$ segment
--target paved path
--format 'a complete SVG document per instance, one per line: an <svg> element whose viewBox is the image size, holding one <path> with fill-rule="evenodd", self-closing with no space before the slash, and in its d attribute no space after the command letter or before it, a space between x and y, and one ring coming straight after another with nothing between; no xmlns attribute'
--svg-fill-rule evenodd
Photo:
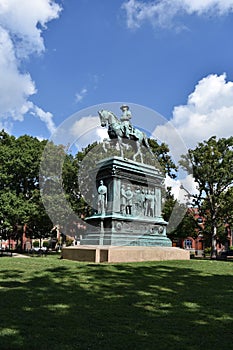
<svg viewBox="0 0 233 350"><path fill-rule="evenodd" d="M16 253L12 253L12 257L23 258L30 258L30 256L22 254Z"/></svg>

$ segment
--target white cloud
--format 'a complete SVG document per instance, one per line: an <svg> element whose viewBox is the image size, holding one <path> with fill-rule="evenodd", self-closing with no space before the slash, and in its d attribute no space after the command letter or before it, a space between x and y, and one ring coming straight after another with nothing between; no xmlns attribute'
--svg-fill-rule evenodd
<svg viewBox="0 0 233 350"><path fill-rule="evenodd" d="M215 135L219 138L227 138L233 135L233 82L226 80L226 74L219 75L211 74L198 82L193 91L188 97L186 105L176 106L173 111L173 116L170 122L164 124L156 127L153 133L153 137L158 138L168 144L172 155L176 163L180 159L180 155L187 153L187 148L195 148L199 142L206 140ZM179 199L179 192L180 182L170 184L174 189L174 196ZM194 193L189 184L184 183L191 180L181 173L180 177L184 177L182 181L185 188L190 189L190 193ZM180 140L183 140L184 147L181 147L182 144Z"/></svg>
<svg viewBox="0 0 233 350"><path fill-rule="evenodd" d="M202 15L209 14L218 16L226 14L233 11L233 0L163 0L154 1L146 2L139 0L128 0L123 3L122 8L126 11L127 21L127 26L132 29L133 28L138 28L146 21L151 22L153 26L164 27L171 26L173 19L177 16L184 14L192 15L193 14Z"/></svg>
<svg viewBox="0 0 233 350"><path fill-rule="evenodd" d="M17 55L17 57L24 57L34 52L41 53L44 49L44 44L42 36L42 29L46 29L46 23L58 17L61 9L53 0L35 0L31 1L25 0L20 0L20 5L18 0L0 0L0 23L3 28L10 33L11 33Z"/></svg>
<svg viewBox="0 0 233 350"><path fill-rule="evenodd" d="M215 135L219 138L224 137L229 137L233 135L233 82L229 81L226 81L226 74L218 75L212 74L199 81L194 90L189 96L186 105L176 106L173 111L173 116L169 123L162 126L157 127L153 133L154 136L159 135L159 137L170 145L171 152L174 152L179 159L179 150L177 147L176 135L179 134L187 148L192 148L196 146L198 142L209 139L210 137ZM171 123L174 129L171 129Z"/></svg>
<svg viewBox="0 0 233 350"><path fill-rule="evenodd" d="M46 28L46 23L51 20L57 18L61 9L54 1L46 0L35 0L31 1L25 0L20 0L20 5L18 0L0 0L0 93L0 116L2 127L12 124L9 120L23 120L25 114L29 112L36 113L41 120L45 121L50 131L54 129L51 123L52 115L42 117L42 109L33 105L30 101L30 97L37 92L35 85L29 73L22 72L21 67L22 61L30 55L36 53L42 53L45 49L41 31Z"/></svg>
<svg viewBox="0 0 233 350"><path fill-rule="evenodd" d="M99 118L94 116L90 116L85 116L75 122L72 126L71 130L71 134L75 136L77 139L88 133L93 130L95 130L98 126L99 128Z"/></svg>
<svg viewBox="0 0 233 350"><path fill-rule="evenodd" d="M85 147L93 141L90 140L95 140L99 142L101 142L104 138L108 138L108 136L107 129L100 126L99 117L95 116L86 116L81 118L81 119L77 121L71 126L70 133L75 140L76 145L79 150Z"/></svg>
<svg viewBox="0 0 233 350"><path fill-rule="evenodd" d="M192 176L193 175L187 175L185 178L181 179L172 179L168 176L166 176L165 181L165 186L167 187L171 187L171 192L178 201L178 202L183 203L189 203L191 199L191 194L197 194L198 192L198 185L194 180Z"/></svg>
<svg viewBox="0 0 233 350"><path fill-rule="evenodd" d="M75 99L76 103L78 103L82 101L84 97L87 93L87 89L85 88L84 87L81 91L75 94Z"/></svg>
<svg viewBox="0 0 233 350"><path fill-rule="evenodd" d="M37 106L33 105L32 109L35 111L36 116L38 116L42 122L44 122L47 128L50 132L52 135L56 130L56 129L55 125L53 121L53 116L50 112L46 112Z"/></svg>
<svg viewBox="0 0 233 350"><path fill-rule="evenodd" d="M14 47L9 35L7 31L0 27L0 77L1 75L0 84L0 114L4 119L10 116L15 119L22 120L24 111L27 111L27 98L36 92L35 86L29 74L21 74L18 68L18 63L14 51Z"/></svg>
<svg viewBox="0 0 233 350"><path fill-rule="evenodd" d="M108 139L109 141L109 137L108 133L107 128L98 127L96 131L97 135L97 138L99 142L103 141L104 139Z"/></svg>

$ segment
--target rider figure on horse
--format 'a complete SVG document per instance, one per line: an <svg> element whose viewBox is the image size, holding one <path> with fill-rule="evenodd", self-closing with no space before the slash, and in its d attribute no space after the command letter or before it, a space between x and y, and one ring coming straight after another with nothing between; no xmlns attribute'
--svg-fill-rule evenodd
<svg viewBox="0 0 233 350"><path fill-rule="evenodd" d="M126 138L130 138L130 134L134 133L133 132L133 130L132 125L130 120L132 117L131 113L128 106L127 105L123 105L119 108L122 110L122 115L120 119L121 122L123 127L123 131Z"/></svg>

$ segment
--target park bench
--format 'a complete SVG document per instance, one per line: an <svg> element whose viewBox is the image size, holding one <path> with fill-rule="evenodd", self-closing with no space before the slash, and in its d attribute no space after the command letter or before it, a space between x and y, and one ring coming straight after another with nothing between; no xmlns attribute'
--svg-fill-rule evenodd
<svg viewBox="0 0 233 350"><path fill-rule="evenodd" d="M219 256L219 259L222 260L229 260L233 259L233 250L229 250L227 251L221 252Z"/></svg>
<svg viewBox="0 0 233 350"><path fill-rule="evenodd" d="M37 249L31 249L29 252L30 255L35 256L46 256L48 252L48 251L47 249L39 248Z"/></svg>
<svg viewBox="0 0 233 350"><path fill-rule="evenodd" d="M0 256L8 256L12 257L12 250L8 249L0 249Z"/></svg>

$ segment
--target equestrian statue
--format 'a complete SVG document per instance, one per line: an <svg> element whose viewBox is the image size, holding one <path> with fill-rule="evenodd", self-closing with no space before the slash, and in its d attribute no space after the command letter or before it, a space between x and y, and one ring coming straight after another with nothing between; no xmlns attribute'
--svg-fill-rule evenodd
<svg viewBox="0 0 233 350"><path fill-rule="evenodd" d="M115 116L113 112L101 109L98 113L100 118L101 126L104 127L108 126L108 133L110 140L116 140L119 146L121 157L124 158L124 154L123 147L127 145L127 141L134 141L135 146L135 153L132 160L136 161L137 156L140 156L141 161L143 164L143 156L141 146L145 146L152 156L155 157L149 145L148 140L145 133L136 128L131 124L131 120L132 116L128 106L123 104L120 108L122 111L122 115L120 120Z"/></svg>

